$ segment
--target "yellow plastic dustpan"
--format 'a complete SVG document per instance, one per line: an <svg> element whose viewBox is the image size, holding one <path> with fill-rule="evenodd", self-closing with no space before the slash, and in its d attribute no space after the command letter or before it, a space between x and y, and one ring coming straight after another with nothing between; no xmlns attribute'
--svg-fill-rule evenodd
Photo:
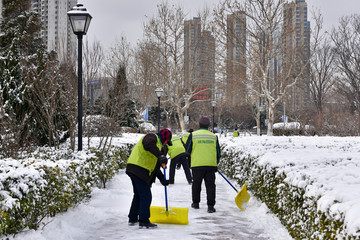
<svg viewBox="0 0 360 240"><path fill-rule="evenodd" d="M168 207L167 194L167 188L165 185L165 199L166 207L150 206L150 219L149 217L150 222L155 223L177 224L181 224L185 225L188 224L188 208L171 207L171 208ZM164 167L164 178L166 181L166 172Z"/></svg>
<svg viewBox="0 0 360 240"><path fill-rule="evenodd" d="M150 222L155 223L177 224L181 224L186 225L189 223L188 220L188 213L189 209L187 208L173 207L167 209L164 207L155 206L151 206L150 209L150 219L149 217Z"/></svg>
<svg viewBox="0 0 360 240"><path fill-rule="evenodd" d="M223 174L218 170L218 172L229 184L237 193L237 196L235 198L235 202L238 207L242 210L244 210L243 206L242 208L243 203L247 202L249 201L251 196L250 195L247 191L247 183L245 183L242 187L240 191L237 191L237 190Z"/></svg>
<svg viewBox="0 0 360 240"><path fill-rule="evenodd" d="M242 210L244 210L244 208L242 206L243 203L248 202L250 198L250 194L247 191L247 183L245 183L235 198L235 202L238 207Z"/></svg>

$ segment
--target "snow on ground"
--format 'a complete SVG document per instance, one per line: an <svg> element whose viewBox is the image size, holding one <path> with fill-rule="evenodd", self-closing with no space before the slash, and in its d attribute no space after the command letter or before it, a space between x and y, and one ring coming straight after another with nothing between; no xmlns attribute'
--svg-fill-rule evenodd
<svg viewBox="0 0 360 240"><path fill-rule="evenodd" d="M260 156L260 164L269 164L286 173L288 183L305 189L307 196L321 196L318 202L318 209L325 213L329 209L334 218L340 217L341 212L345 214L345 224L347 225L348 233L356 234L360 229L360 152L360 137L310 137L300 136L282 137L252 136L254 137L227 138L226 144L242 151Z"/></svg>
<svg viewBox="0 0 360 240"><path fill-rule="evenodd" d="M132 186L129 178L122 170L111 182L107 189L95 189L90 203L81 205L55 217L42 230L25 232L16 236L13 240L48 240L135 239L150 239L167 238L187 240L188 239L291 239L286 230L275 216L269 213L266 206L252 197L245 211L241 211L235 206L234 199L237 193L217 174L217 196L216 213L210 214L206 212L205 188L203 185L202 200L199 211L189 208L189 225L173 225L159 224L158 229L151 230L139 229L135 226L127 226L127 216L132 196ZM341 212L345 213L345 222L350 234L360 230L360 189L360 137L288 137L244 136L233 138L231 134L219 138L220 144L224 144L254 155L260 156L260 163L274 166L285 172L289 183L304 188L309 196L321 196L319 203L319 210L325 211L329 209L335 216ZM187 184L182 170L178 170L175 179L176 183L168 188L169 200L169 207L189 207L191 203L191 187ZM158 181L152 188L154 206L165 206L164 193L164 188ZM113 144L130 143L136 143L142 135L138 134L125 134L122 138L113 139Z"/></svg>
<svg viewBox="0 0 360 240"><path fill-rule="evenodd" d="M99 240L103 239L110 240L124 239L129 240L152 239L179 239L183 240L208 239L270 239L283 240L292 239L276 217L268 212L267 207L254 198L250 199L245 211L239 210L234 201L236 193L221 176L217 175L217 196L216 213L207 213L205 187L203 183L202 200L199 210L195 210L190 207L191 201L191 185L187 184L184 172L180 169L176 171L175 184L168 187L168 199L169 207L176 207L189 208L189 225L159 224L157 229L140 229L136 226L128 226L128 220L127 216L132 198L132 187L130 179L123 170L112 180L107 189L95 189L90 202L79 206L55 217L46 227L41 230L23 233L16 236L13 240ZM153 206L165 206L164 188L158 181L152 186Z"/></svg>

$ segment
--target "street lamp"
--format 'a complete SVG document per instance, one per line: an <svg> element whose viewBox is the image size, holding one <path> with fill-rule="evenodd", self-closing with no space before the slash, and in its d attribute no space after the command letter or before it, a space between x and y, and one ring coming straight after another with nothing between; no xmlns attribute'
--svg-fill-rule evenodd
<svg viewBox="0 0 360 240"><path fill-rule="evenodd" d="M214 99L211 103L213 108L213 134L214 132L214 110L216 105L216 101Z"/></svg>
<svg viewBox="0 0 360 240"><path fill-rule="evenodd" d="M163 89L159 87L155 89L155 92L158 98L158 132L160 132L160 99L162 95L163 91Z"/></svg>
<svg viewBox="0 0 360 240"><path fill-rule="evenodd" d="M92 17L85 7L81 4L78 3L77 5L67 12L71 25L73 32L77 35L78 41L78 151L82 151L82 117L83 113L82 108L82 51L82 41L83 35L86 35L88 29L91 21Z"/></svg>
<svg viewBox="0 0 360 240"><path fill-rule="evenodd" d="M185 109L185 113L184 120L185 124L188 124L189 120L189 118L187 114L187 108ZM184 95L185 108L188 102L189 95L186 93Z"/></svg>

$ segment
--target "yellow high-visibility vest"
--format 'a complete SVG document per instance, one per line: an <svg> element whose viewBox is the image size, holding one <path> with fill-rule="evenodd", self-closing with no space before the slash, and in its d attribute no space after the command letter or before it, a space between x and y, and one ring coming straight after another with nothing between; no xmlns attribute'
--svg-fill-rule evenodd
<svg viewBox="0 0 360 240"><path fill-rule="evenodd" d="M149 170L149 176L154 171L157 161L157 157L154 155L149 151L145 150L142 141L144 137L142 137L139 142L135 145L132 151L128 160L127 164L133 164ZM156 134L157 139L157 143L156 144L161 152L162 144L158 136Z"/></svg>
<svg viewBox="0 0 360 240"><path fill-rule="evenodd" d="M186 144L188 138L190 134L190 132L187 132L183 134L181 138L184 144Z"/></svg>
<svg viewBox="0 0 360 240"><path fill-rule="evenodd" d="M192 138L192 142L191 163L191 167L208 166L217 166L217 151L216 146L217 140L217 136L209 131L204 129L201 129L194 132L193 131Z"/></svg>
<svg viewBox="0 0 360 240"><path fill-rule="evenodd" d="M181 140L178 136L173 135L171 140L172 144L172 146L169 146L168 144L168 153L171 159L172 159L179 155L180 154L185 152L185 149Z"/></svg>

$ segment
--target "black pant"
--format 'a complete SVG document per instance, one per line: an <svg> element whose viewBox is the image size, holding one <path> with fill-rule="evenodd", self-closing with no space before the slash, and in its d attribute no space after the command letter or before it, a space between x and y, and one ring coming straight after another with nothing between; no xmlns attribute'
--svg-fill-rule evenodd
<svg viewBox="0 0 360 240"><path fill-rule="evenodd" d="M149 223L150 211L150 207L152 200L152 195L150 187L147 183L136 176L132 174L128 174L131 179L133 187L133 191L134 193L132 202L128 217L129 217L130 220L134 221L139 220L139 222Z"/></svg>
<svg viewBox="0 0 360 240"><path fill-rule="evenodd" d="M187 155L181 155L179 156L178 156L173 159L172 158L170 162L170 166L169 179L170 183L174 183L175 173L175 169L177 164L180 163L182 166L184 170L186 177L187 180L191 182L192 178L188 162L187 157Z"/></svg>
<svg viewBox="0 0 360 240"><path fill-rule="evenodd" d="M193 178L192 191L192 199L193 203L199 203L200 201L200 197L202 181L204 179L205 183L207 198L207 205L210 206L214 206L216 202L215 200L216 196L215 173L214 169L199 169L193 168L192 171Z"/></svg>

